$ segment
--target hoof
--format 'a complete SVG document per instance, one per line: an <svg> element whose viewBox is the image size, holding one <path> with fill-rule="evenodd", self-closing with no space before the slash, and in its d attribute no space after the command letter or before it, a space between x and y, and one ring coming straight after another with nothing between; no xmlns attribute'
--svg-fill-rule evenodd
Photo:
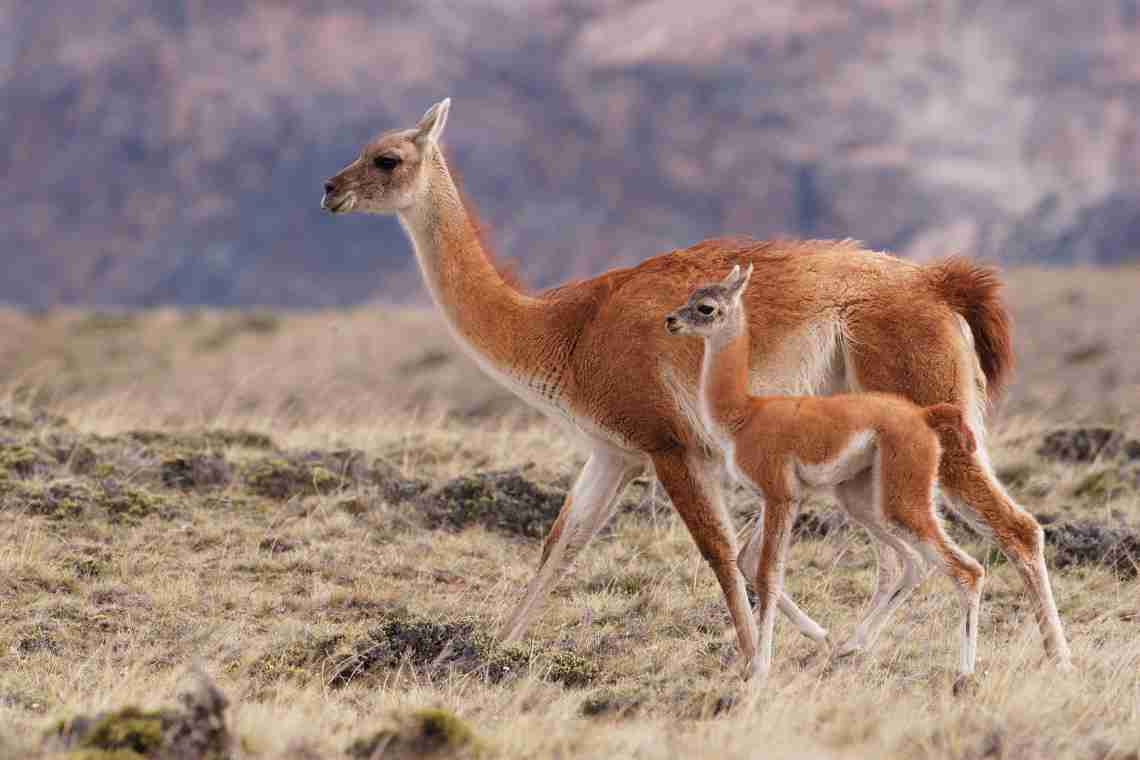
<svg viewBox="0 0 1140 760"><path fill-rule="evenodd" d="M769 670L758 667L756 663L752 662L745 667L742 675L749 688L754 688L763 687L768 680Z"/></svg>
<svg viewBox="0 0 1140 760"><path fill-rule="evenodd" d="M976 694L978 687L978 681L974 674L959 674L955 679L952 688L952 694L956 697L970 697Z"/></svg>
<svg viewBox="0 0 1140 760"><path fill-rule="evenodd" d="M833 659L842 660L856 657L863 654L865 650L863 645L853 640L849 640L844 642L837 647L831 649Z"/></svg>

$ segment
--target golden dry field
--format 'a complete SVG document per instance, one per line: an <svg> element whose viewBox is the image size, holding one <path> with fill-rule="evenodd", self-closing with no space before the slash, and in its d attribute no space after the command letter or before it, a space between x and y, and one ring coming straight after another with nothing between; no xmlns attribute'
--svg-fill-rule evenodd
<svg viewBox="0 0 1140 760"><path fill-rule="evenodd" d="M347 311L0 311L0 757L135 760L149 758L638 757L1132 759L1140 755L1140 292L1140 268L1110 270L1015 270L1005 275L1017 330L1019 378L994 413L990 443L1000 475L1017 499L1046 522L1048 562L1078 669L1064 674L1047 664L1021 581L995 549L956 524L950 527L988 570L979 634L979 677L966 695L951 695L957 640L958 601L948 582L932 576L902 609L873 650L858 660L830 662L784 620L778 622L773 676L762 691L743 684L720 589L667 502L645 502L646 481L632 485L615 520L581 558L521 647L497 648L490 643L538 563L541 540L582 457L564 437L488 380L454 347L435 313L371 305ZM787 576L792 596L839 639L851 630L873 587L871 547L824 502L800 523ZM752 500L737 489L731 498L742 529Z"/></svg>

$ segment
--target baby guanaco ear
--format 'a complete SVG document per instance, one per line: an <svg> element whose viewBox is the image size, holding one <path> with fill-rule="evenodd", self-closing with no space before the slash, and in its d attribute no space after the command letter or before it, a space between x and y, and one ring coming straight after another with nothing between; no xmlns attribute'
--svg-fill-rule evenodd
<svg viewBox="0 0 1140 760"><path fill-rule="evenodd" d="M416 127L419 133L415 138L418 143L433 142L437 143L442 133L447 121L450 105L450 98L446 98L431 107L424 115Z"/></svg>
<svg viewBox="0 0 1140 760"><path fill-rule="evenodd" d="M733 269L726 278L722 281L722 285L728 290L730 297L738 297L747 285L753 270L753 265L749 264L747 268L742 271L740 265L735 265Z"/></svg>
<svg viewBox="0 0 1140 760"><path fill-rule="evenodd" d="M753 264L749 263L740 277L740 283L738 287L739 291L743 292L747 287L753 272Z"/></svg>
<svg viewBox="0 0 1140 760"><path fill-rule="evenodd" d="M734 289L741 274L741 269L739 265L734 265L733 269L729 273L721 282L722 286L728 289Z"/></svg>

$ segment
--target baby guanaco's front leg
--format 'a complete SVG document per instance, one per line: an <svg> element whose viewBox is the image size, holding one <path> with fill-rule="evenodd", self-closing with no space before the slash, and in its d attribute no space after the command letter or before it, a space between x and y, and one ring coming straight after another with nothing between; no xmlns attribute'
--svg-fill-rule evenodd
<svg viewBox="0 0 1140 760"><path fill-rule="evenodd" d="M769 501L763 514L762 539L756 571L752 579L752 584L757 594L757 619L759 630L759 644L756 658L752 665L752 675L758 683L764 683L771 669L775 613L777 604L783 594L784 569L794 521L798 505L795 501L788 499Z"/></svg>

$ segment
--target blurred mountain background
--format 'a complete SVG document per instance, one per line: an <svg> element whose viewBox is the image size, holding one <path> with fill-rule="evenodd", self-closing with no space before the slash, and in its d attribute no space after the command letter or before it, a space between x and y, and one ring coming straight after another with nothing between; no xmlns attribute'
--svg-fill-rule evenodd
<svg viewBox="0 0 1140 760"><path fill-rule="evenodd" d="M851 237L919 259L960 251L1008 264L1109 264L1138 258L1140 245L1140 1L829 1L620 0L341 0L334 4L300 0L0 0L0 163L3 167L0 301L23 305L84 304L340 305L377 297L405 301L421 294L404 236L393 219L327 217L318 210L322 182L382 128L410 126L435 99L455 98L445 142L496 244L538 286L589 274L713 235Z"/></svg>

